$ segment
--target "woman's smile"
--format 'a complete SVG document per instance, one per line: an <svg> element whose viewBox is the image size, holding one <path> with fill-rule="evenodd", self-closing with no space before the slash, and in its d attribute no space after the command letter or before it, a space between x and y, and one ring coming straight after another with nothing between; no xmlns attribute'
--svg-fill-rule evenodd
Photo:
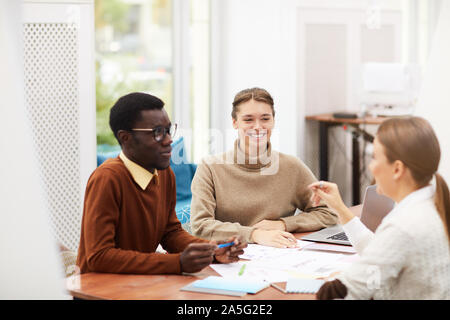
<svg viewBox="0 0 450 320"><path fill-rule="evenodd" d="M265 129L261 129L263 130L249 130L244 134L254 140L258 140L258 141L267 137L267 130Z"/></svg>

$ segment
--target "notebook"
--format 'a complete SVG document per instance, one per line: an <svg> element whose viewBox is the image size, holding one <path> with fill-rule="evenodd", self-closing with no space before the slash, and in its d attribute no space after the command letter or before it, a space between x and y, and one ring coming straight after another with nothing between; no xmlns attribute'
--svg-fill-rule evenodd
<svg viewBox="0 0 450 320"><path fill-rule="evenodd" d="M244 292L252 294L255 294L262 290L270 285L269 283L261 280L254 280L238 278L234 278L214 276L209 276L207 278L193 282L191 285L193 288L212 289L231 291L238 292Z"/></svg>
<svg viewBox="0 0 450 320"><path fill-rule="evenodd" d="M313 279L293 278L289 278L286 285L286 293L315 293L318 291L325 281L323 280Z"/></svg>
<svg viewBox="0 0 450 320"><path fill-rule="evenodd" d="M219 295L235 296L240 297L246 295L246 292L231 291L227 290L214 289L200 288L194 287L192 283L180 289L182 291L187 291L203 293L207 293Z"/></svg>

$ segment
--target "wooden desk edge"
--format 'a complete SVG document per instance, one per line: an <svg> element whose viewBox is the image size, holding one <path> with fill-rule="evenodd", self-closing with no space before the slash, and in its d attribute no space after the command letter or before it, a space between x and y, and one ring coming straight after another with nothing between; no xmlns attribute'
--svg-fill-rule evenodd
<svg viewBox="0 0 450 320"><path fill-rule="evenodd" d="M66 289L69 295L71 295L74 299L91 300L112 300L111 298L98 296L88 294L74 290L68 289Z"/></svg>

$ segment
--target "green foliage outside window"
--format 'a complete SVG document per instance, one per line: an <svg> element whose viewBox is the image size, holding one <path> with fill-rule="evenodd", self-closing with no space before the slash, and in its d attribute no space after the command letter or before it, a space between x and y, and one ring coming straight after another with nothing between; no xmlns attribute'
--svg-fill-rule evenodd
<svg viewBox="0 0 450 320"><path fill-rule="evenodd" d="M118 144L109 126L109 110L120 97L131 92L145 92L156 95L164 101L167 112L171 115L172 105L172 90L171 51L154 51L162 48L171 43L170 33L162 38L153 39L155 30L170 30L170 1L164 0L148 0L148 3L138 4L131 4L121 0L95 0L96 57L96 107L97 145L114 145ZM147 35L142 34L150 29L141 27L145 21L154 32ZM153 46L154 41L158 46Z"/></svg>

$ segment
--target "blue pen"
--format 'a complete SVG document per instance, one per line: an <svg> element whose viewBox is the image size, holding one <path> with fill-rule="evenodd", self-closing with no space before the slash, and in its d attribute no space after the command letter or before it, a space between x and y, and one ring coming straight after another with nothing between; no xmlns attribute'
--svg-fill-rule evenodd
<svg viewBox="0 0 450 320"><path fill-rule="evenodd" d="M227 242L229 243L220 244L219 243L218 248L222 248L231 246L235 243L233 242Z"/></svg>

